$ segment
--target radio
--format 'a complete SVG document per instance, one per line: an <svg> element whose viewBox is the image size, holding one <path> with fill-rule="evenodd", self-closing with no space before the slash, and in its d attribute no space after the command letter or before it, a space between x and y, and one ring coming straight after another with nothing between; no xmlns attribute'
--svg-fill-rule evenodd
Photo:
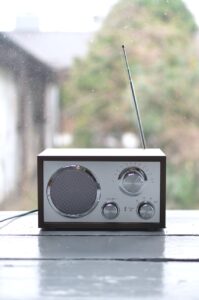
<svg viewBox="0 0 199 300"><path fill-rule="evenodd" d="M39 208L39 227L44 228L57 229L61 228L72 229L154 229L165 227L165 181L166 159L161 150L157 149L47 149L38 156Z"/></svg>
<svg viewBox="0 0 199 300"><path fill-rule="evenodd" d="M92 230L123 230L142 229L149 230L165 228L166 177L166 155L159 149L150 149L146 148L145 140L136 98L124 46L123 47L124 55L137 117L138 123L143 149L47 149L38 155L38 193L39 227L47 229Z"/></svg>

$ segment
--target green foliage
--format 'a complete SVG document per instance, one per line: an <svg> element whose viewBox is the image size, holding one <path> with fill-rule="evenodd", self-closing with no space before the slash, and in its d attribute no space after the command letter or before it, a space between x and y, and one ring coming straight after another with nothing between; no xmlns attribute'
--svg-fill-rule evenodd
<svg viewBox="0 0 199 300"><path fill-rule="evenodd" d="M133 2L144 9L146 9L150 10L150 13L152 17L154 17L157 21L166 22L164 23L173 22L177 25L180 26L179 28L184 31L190 31L188 32L194 31L196 30L196 26L191 17L190 19L190 14L181 0L176 0L172 1L166 0L135 0ZM132 1L128 1L131 2L132 4Z"/></svg>
<svg viewBox="0 0 199 300"><path fill-rule="evenodd" d="M72 123L73 133L75 138L74 145L81 147L99 147L106 146L106 136L117 137L119 146L122 134L128 131L137 132L136 120L132 110L130 89L122 55L121 44L126 46L130 66L143 120L148 146L155 147L160 147L168 154L168 193L171 207L189 207L190 197L195 200L199 195L197 184L199 167L198 163L199 135L197 130L199 123L199 107L197 103L199 96L199 64L195 36L196 26L192 17L181 0L170 1L164 0L121 0L115 6L103 24L90 47L88 55L84 59L76 61L70 71L70 75L63 88L62 98L64 103L68 122ZM192 147L192 156L189 147L190 143ZM191 203L196 207L197 203Z"/></svg>
<svg viewBox="0 0 199 300"><path fill-rule="evenodd" d="M184 164L178 168L177 169L170 165L169 166L167 173L167 206L171 208L182 208L186 209L193 208L198 208L198 197L199 191L197 173L193 170L195 170L195 168L193 164L189 162L189 163ZM175 199L175 201L172 200Z"/></svg>

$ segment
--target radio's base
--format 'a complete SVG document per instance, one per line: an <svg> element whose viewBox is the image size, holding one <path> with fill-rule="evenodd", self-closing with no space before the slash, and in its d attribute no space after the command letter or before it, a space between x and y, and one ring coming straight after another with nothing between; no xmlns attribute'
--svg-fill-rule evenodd
<svg viewBox="0 0 199 300"><path fill-rule="evenodd" d="M150 230L165 228L166 167L166 158L163 152L159 149L47 149L38 156L38 196L39 218L39 227L47 229L90 230Z"/></svg>

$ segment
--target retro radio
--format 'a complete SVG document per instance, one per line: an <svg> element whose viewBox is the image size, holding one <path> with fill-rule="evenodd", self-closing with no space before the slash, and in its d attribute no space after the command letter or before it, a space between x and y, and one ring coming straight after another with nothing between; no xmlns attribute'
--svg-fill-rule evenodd
<svg viewBox="0 0 199 300"><path fill-rule="evenodd" d="M143 149L47 149L38 155L38 197L39 219L39 227L47 229L94 230L94 229L107 230L123 230L142 229L147 230L160 229L165 227L166 172L166 155L159 149L150 149L146 148L145 140L140 117L132 80L128 65L126 54L123 46L124 55L134 102Z"/></svg>

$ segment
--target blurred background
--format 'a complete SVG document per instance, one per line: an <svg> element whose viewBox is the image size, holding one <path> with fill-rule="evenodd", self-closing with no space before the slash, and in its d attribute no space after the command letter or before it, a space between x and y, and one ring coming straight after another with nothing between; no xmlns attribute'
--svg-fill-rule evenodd
<svg viewBox="0 0 199 300"><path fill-rule="evenodd" d="M199 203L199 38L198 31L199 9L197 1L167 0L61 0L53 1L8 0L1 1L0 22L0 193L0 210L26 210L37 208L36 155L47 147L123 147L132 148L141 147L135 113L131 103L131 94L121 47L124 43L128 55L130 67L138 100L148 147L162 149L168 157L167 174L167 209L199 209Z"/></svg>

